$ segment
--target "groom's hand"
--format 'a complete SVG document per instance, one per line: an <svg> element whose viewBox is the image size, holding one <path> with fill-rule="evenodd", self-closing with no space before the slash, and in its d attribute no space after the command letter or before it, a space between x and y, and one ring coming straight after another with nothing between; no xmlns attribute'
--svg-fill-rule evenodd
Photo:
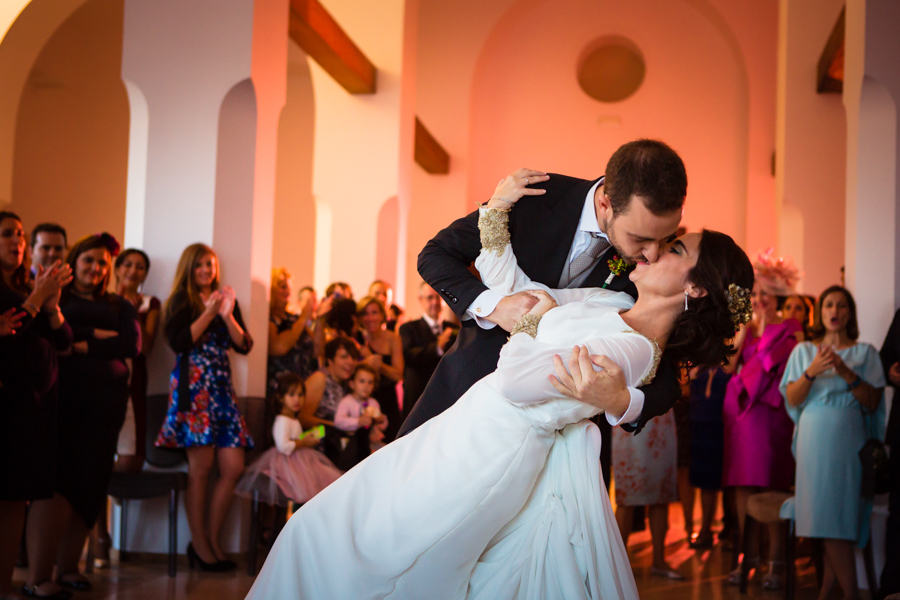
<svg viewBox="0 0 900 600"><path fill-rule="evenodd" d="M586 346L576 346L572 353L568 371L559 356L555 354L554 359L557 376L550 375L549 379L554 388L565 396L581 401L601 409L618 419L626 412L630 404L630 397L623 371L614 361L603 355L591 355ZM593 365L601 367L602 371L595 371Z"/></svg>
<svg viewBox="0 0 900 600"><path fill-rule="evenodd" d="M517 322L537 304L538 300L527 292L520 292L511 296L505 297L499 301L491 314L484 318L496 324L506 331L511 332Z"/></svg>

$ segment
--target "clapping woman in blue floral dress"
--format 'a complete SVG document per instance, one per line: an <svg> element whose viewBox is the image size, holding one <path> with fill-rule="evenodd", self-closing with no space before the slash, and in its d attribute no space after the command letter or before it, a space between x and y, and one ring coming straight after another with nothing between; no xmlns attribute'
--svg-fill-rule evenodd
<svg viewBox="0 0 900 600"><path fill-rule="evenodd" d="M156 443L157 447L185 447L189 465L185 505L193 541L187 546L190 564L198 563L202 570L225 571L236 569L236 564L226 558L220 544L219 533L234 496L234 488L243 471L245 448L252 448L253 443L236 403L228 354L229 347L244 355L250 351L253 341L247 332L232 287L219 288L218 262L215 252L204 244L193 244L185 249L180 259L172 291L164 312L164 331L169 344L178 355L170 380L170 406ZM206 496L209 473L214 463L218 464L219 477L212 495L207 522Z"/></svg>

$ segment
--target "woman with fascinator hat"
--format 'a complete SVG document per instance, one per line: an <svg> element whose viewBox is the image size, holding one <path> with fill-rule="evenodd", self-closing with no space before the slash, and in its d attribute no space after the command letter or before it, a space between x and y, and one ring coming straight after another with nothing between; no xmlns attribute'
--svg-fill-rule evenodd
<svg viewBox="0 0 900 600"><path fill-rule="evenodd" d="M510 239L509 216L527 184L507 179L499 185L494 198L479 210L481 251L475 263L486 285L499 294L530 293L538 303L515 325L494 372L479 380L453 406L364 460L298 510L280 534L247 598L275 598L510 599L638 598L628 555L617 528L599 466L600 432L589 419L601 413L609 398L578 401L568 395L609 376L635 387L653 380L663 345L679 364L721 365L729 356L737 325L749 319L749 291L754 277L750 260L728 235L710 231L685 235L662 248L658 262L638 264L629 276L640 292L637 301L625 293L597 288L554 290L531 280L519 267Z"/></svg>
<svg viewBox="0 0 900 600"><path fill-rule="evenodd" d="M28 519L38 524L39 531L28 530L30 569L24 594L37 597L66 597L69 591L48 588L55 558L57 569L56 585L80 591L91 589L91 584L78 570L81 553L88 533L95 523L106 498L106 493L113 468L119 432L124 422L129 394L129 367L125 359L132 359L139 353L141 345L140 327L136 310L132 304L107 291L113 260L119 251L119 245L111 235L104 233L81 238L69 251L66 261L75 277L62 291L60 307L73 332L73 343L70 355L60 357L58 472L56 493L52 502L33 507ZM37 552L30 552L33 544Z"/></svg>
<svg viewBox="0 0 900 600"><path fill-rule="evenodd" d="M751 296L752 320L738 332L735 343L738 352L732 356L727 370L735 373L728 384L723 405L724 448L722 485L735 488L735 500L739 528L743 527L748 498L753 494L768 490L788 491L793 481L794 461L790 450L793 424L785 409L778 387L791 352L802 335L802 326L794 319L783 320L778 312L778 299L791 295L799 278L799 273L789 258L775 258L770 250L759 255L754 264L755 281ZM769 524L769 569L762 581L764 589L778 589L782 586L785 566L784 559L783 535L778 524ZM739 584L741 570L739 566L729 577L729 583ZM754 555L743 559L755 561L759 560Z"/></svg>

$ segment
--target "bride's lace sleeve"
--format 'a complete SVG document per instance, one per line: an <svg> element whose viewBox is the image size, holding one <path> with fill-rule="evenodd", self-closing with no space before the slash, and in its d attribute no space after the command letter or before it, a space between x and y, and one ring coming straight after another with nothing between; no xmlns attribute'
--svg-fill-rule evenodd
<svg viewBox="0 0 900 600"><path fill-rule="evenodd" d="M556 374L552 356L559 354L566 368L573 349L572 345L558 346L542 343L527 335L516 335L502 348L497 370L497 382L501 395L512 402L525 405L563 397L550 383L547 376ZM645 337L635 332L621 332L599 339L585 341L573 340L573 344L586 345L591 354L607 356L622 368L628 387L635 387L648 383L655 373L659 357L658 346Z"/></svg>
<svg viewBox="0 0 900 600"><path fill-rule="evenodd" d="M556 292L541 283L531 280L519 267L511 245L508 224L509 211L505 209L489 209L482 207L479 211L478 225L481 237L482 249L475 262L475 266L481 276L483 283L493 291L506 296L525 290L543 290L551 294L559 302Z"/></svg>

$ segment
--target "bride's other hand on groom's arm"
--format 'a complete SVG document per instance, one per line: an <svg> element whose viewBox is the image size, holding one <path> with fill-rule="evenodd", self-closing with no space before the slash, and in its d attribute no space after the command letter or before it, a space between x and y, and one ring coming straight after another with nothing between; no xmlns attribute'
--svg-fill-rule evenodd
<svg viewBox="0 0 900 600"><path fill-rule="evenodd" d="M507 332L511 332L515 326L516 323L538 303L537 299L527 291L523 291L511 296L505 297L499 301L495 308L488 316L484 318L496 324Z"/></svg>
<svg viewBox="0 0 900 600"><path fill-rule="evenodd" d="M629 408L630 396L624 374L620 366L604 355L591 355L586 346L575 346L570 359L568 371L559 355L553 356L557 376L548 376L551 383L557 391L566 396L599 408L617 418L621 418ZM600 366L602 371L596 371L592 365Z"/></svg>

